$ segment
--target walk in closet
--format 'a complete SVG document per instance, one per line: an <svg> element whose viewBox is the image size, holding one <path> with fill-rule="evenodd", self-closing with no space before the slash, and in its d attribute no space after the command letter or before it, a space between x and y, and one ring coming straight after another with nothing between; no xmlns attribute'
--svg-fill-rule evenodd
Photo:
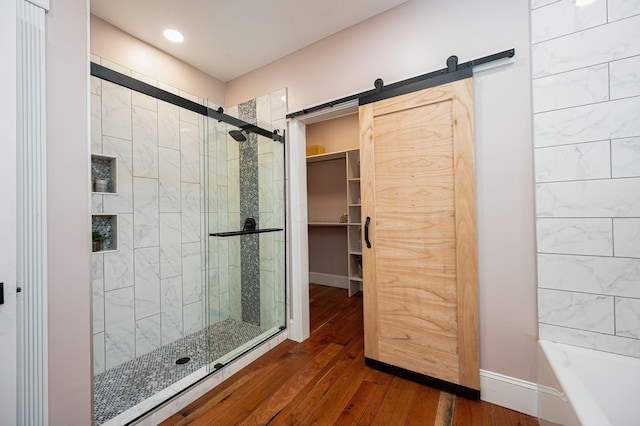
<svg viewBox="0 0 640 426"><path fill-rule="evenodd" d="M360 159L358 145L358 115L351 115L309 125L307 129L307 146L321 145L328 152L307 156L307 197L308 216L310 281L314 283L346 288L350 297L362 290L362 240L360 177Z"/></svg>

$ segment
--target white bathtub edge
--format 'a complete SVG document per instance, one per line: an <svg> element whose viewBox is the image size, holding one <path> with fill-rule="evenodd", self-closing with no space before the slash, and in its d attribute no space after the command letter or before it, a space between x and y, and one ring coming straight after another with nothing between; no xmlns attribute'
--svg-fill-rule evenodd
<svg viewBox="0 0 640 426"><path fill-rule="evenodd" d="M539 340L539 346L541 350L538 357L539 363L539 373L544 372L543 367L547 367L547 371L553 377L539 377L538 382L551 382L551 386L560 388L558 392L563 397L564 403L556 399L539 400L539 418L570 426L576 425L589 426L612 426L591 394L571 367L571 361L566 358L565 350L590 350L545 340Z"/></svg>
<svg viewBox="0 0 640 426"><path fill-rule="evenodd" d="M545 343L539 339L537 351L537 366L539 387L538 400L538 417L541 425L546 425L551 424L555 425L560 424L571 426L579 426L580 422L561 386L543 348Z"/></svg>
<svg viewBox="0 0 640 426"><path fill-rule="evenodd" d="M538 416L538 398L539 386L534 383L520 379L485 370L480 370L481 400L505 407L517 411L536 417Z"/></svg>

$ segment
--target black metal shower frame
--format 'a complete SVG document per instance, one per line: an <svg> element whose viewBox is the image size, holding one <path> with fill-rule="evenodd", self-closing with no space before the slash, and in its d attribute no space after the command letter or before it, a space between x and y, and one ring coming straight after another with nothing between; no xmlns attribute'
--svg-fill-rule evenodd
<svg viewBox="0 0 640 426"><path fill-rule="evenodd" d="M161 100L177 106L237 127L245 131L257 134L279 142L284 143L285 139L284 134L279 134L278 130L270 131L260 127L224 113L224 108L213 109L141 81L103 66L97 63L91 62L91 75L121 86Z"/></svg>
<svg viewBox="0 0 640 426"><path fill-rule="evenodd" d="M90 66L90 75L166 102L202 115L237 127L247 132L254 133L284 144L286 139L284 128L281 135L277 129L270 131L232 116L225 114L223 108L213 109L118 72L91 61ZM231 362L236 360L257 347L276 337L287 328L286 308L285 310L284 324L279 327L279 331L268 337L257 345L247 349L238 354L226 364L217 363L206 375L165 400L161 404L174 400L205 381ZM209 234L210 236L225 237L249 234L282 231L287 232L285 221L285 228L274 228L258 229L247 231L235 231ZM154 411L159 406L155 406L146 410L127 423L127 425L133 424ZM286 177L286 148L284 152L285 158L284 171ZM285 260L285 284L288 275ZM287 259L287 245L285 244L284 258ZM285 307L288 303L287 294L285 290ZM287 209L286 196L284 209Z"/></svg>

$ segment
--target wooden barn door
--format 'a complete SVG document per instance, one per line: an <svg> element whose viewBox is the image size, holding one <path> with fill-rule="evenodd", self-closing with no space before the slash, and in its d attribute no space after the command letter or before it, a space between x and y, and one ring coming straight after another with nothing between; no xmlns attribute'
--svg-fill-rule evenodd
<svg viewBox="0 0 640 426"><path fill-rule="evenodd" d="M360 106L362 209L362 217L365 222L363 241L365 353L368 365L471 398L479 398L479 360L476 229L472 78L438 86Z"/></svg>

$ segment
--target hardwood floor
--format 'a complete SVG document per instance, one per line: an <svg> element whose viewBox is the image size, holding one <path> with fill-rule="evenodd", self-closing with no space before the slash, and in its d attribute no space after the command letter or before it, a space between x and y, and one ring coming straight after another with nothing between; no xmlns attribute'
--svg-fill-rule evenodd
<svg viewBox="0 0 640 426"><path fill-rule="evenodd" d="M165 421L161 425L298 425L316 424L327 425L497 425L516 425L531 426L539 424L535 418L485 402L468 400L377 371L365 366L363 352L362 297L348 298L346 290L312 284L310 288L311 323L311 337L302 343L286 341L248 366L228 380Z"/></svg>

